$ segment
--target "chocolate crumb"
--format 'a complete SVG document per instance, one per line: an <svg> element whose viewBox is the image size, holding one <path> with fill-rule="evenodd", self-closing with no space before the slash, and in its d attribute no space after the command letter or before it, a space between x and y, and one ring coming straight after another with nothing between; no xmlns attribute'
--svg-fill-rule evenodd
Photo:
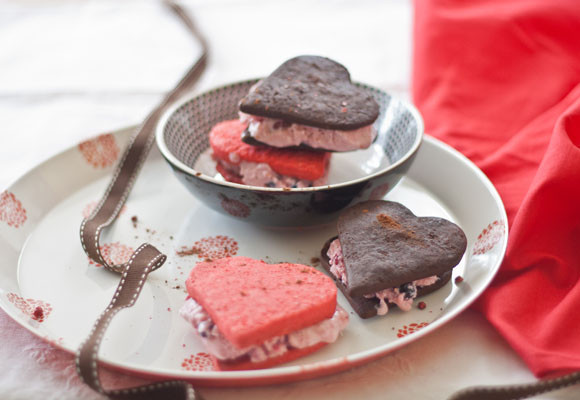
<svg viewBox="0 0 580 400"><path fill-rule="evenodd" d="M131 219L134 229L135 228L137 227L138 217L136 216L132 216Z"/></svg>
<svg viewBox="0 0 580 400"><path fill-rule="evenodd" d="M312 257L310 261L312 265L313 264L319 264L320 262L320 258L316 257Z"/></svg>
<svg viewBox="0 0 580 400"><path fill-rule="evenodd" d="M172 240L175 238L173 236L169 236L169 239Z"/></svg>
<svg viewBox="0 0 580 400"><path fill-rule="evenodd" d="M182 247L182 249L176 252L177 255L181 257L187 256L196 255L200 253L200 249L194 246L194 247L189 248L185 247Z"/></svg>

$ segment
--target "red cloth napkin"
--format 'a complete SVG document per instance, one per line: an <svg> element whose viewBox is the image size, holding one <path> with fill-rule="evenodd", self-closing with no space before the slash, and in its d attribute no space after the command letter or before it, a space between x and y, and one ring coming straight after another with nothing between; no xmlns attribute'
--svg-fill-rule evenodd
<svg viewBox="0 0 580 400"><path fill-rule="evenodd" d="M506 257L497 277L475 305L517 351L537 376L562 373L580 369L580 5L578 0L469 0L415 0L413 97L425 120L426 132L448 143L466 155L482 169L496 186L506 206L510 231Z"/></svg>

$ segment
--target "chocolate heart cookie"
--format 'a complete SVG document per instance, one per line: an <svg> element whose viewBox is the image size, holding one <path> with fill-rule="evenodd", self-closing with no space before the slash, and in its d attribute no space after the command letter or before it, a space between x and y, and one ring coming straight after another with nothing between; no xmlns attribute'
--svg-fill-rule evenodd
<svg viewBox="0 0 580 400"><path fill-rule="evenodd" d="M269 76L258 82L240 102L240 110L248 125L243 139L249 143L260 143L276 147L294 147L299 146L332 151L347 151L368 147L377 134L372 125L379 115L379 107L370 92L352 83L347 69L340 64L327 58L316 56L300 56L286 61Z"/></svg>
<svg viewBox="0 0 580 400"><path fill-rule="evenodd" d="M367 201L349 208L340 215L338 222L338 237L330 239L324 246L321 253L323 266L328 270L357 313L363 318L386 314L389 305L395 304L405 311L410 309L414 298L431 292L445 285L451 276L451 271L460 261L466 249L467 241L464 233L459 226L443 218L431 217L417 217L407 208L399 203L387 201Z"/></svg>

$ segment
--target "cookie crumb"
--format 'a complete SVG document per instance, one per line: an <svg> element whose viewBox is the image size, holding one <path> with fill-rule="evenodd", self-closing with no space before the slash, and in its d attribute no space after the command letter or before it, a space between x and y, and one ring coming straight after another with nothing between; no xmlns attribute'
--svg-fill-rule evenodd
<svg viewBox="0 0 580 400"><path fill-rule="evenodd" d="M33 314L35 318L40 319L44 317L44 312L42 308L43 307L37 306L35 309Z"/></svg>
<svg viewBox="0 0 580 400"><path fill-rule="evenodd" d="M198 247L194 246L190 248L188 248L184 246L178 251L176 251L176 254L181 257L187 256L196 255L200 253L200 249Z"/></svg>

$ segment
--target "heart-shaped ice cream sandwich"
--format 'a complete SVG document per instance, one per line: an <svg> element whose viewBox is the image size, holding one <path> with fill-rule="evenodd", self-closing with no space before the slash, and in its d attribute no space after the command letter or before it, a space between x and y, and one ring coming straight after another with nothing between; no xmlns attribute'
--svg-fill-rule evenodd
<svg viewBox="0 0 580 400"><path fill-rule="evenodd" d="M431 292L445 285L451 277L451 271L460 261L466 249L467 241L464 233L459 226L443 218L431 217L417 217L407 208L399 203L387 201L367 201L349 208L340 215L338 222L338 237L328 240L321 253L323 266L330 272L356 312L363 318L368 318L378 314L383 316L388 310L388 306L394 304L404 310L410 309L414 298Z"/></svg>
<svg viewBox="0 0 580 400"><path fill-rule="evenodd" d="M369 147L376 134L372 125L379 115L379 106L370 93L352 83L347 69L340 64L327 58L316 56L299 56L285 62L266 78L257 83L240 103L240 110L249 123L243 140L250 143L261 143L276 147L294 147L299 146L330 151L346 151Z"/></svg>
<svg viewBox="0 0 580 400"><path fill-rule="evenodd" d="M245 257L232 257L197 264L192 270L186 283L187 289L190 296L179 313L191 323L214 358L218 368L224 370L264 368L294 359L312 352L326 344L336 340L340 331L345 327L348 321L348 314L336 304L337 291L333 281L324 274L309 266L287 263L271 264Z"/></svg>
<svg viewBox="0 0 580 400"><path fill-rule="evenodd" d="M232 182L255 186L296 188L325 185L327 180L330 153L301 150L280 149L263 146L251 146L241 141L241 134L245 128L245 124L238 120L228 120L216 124L210 131L209 140L212 151L212 156L217 162L216 169L227 180Z"/></svg>

